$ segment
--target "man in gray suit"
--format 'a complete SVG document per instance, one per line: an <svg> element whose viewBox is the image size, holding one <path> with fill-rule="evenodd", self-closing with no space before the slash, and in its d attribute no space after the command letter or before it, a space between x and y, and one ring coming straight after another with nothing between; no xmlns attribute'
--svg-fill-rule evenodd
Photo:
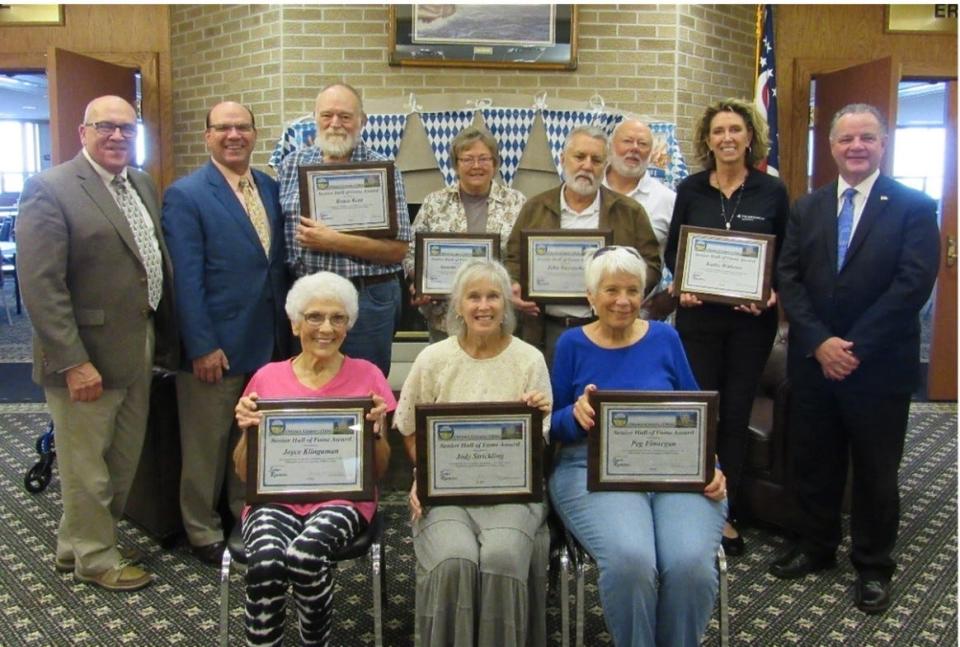
<svg viewBox="0 0 960 647"><path fill-rule="evenodd" d="M88 104L79 131L83 149L75 158L29 179L24 187L16 227L20 288L33 325L33 380L42 385L55 426L63 509L57 540L56 569L62 572L73 571L75 579L115 591L135 591L152 583L151 574L136 565L139 556L116 545L116 524L124 509L142 449L148 416L151 375L154 362L175 369L178 349L172 307L172 275L160 226L160 204L156 187L148 175L127 166L135 153L136 113L131 105L121 97L103 96Z"/></svg>

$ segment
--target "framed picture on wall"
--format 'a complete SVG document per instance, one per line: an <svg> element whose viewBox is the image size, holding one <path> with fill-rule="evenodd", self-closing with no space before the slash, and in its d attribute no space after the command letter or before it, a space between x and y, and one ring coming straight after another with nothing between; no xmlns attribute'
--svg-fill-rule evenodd
<svg viewBox="0 0 960 647"><path fill-rule="evenodd" d="M481 4L452 4L435 4L391 5L389 9L389 61L391 65L437 66L571 70L577 67L577 7L572 5L534 4L517 5Z"/></svg>

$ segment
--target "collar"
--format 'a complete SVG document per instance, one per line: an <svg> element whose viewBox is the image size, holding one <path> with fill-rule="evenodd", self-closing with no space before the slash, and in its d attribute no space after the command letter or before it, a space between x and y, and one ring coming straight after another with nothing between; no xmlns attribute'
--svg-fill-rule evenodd
<svg viewBox="0 0 960 647"><path fill-rule="evenodd" d="M83 155L90 164L101 179L108 185L112 182L114 178L118 176L123 178L125 180L129 180L126 166L119 174L112 173L103 167L92 158L86 148L84 146L81 150Z"/></svg>
<svg viewBox="0 0 960 647"><path fill-rule="evenodd" d="M252 186L256 186L252 176L252 170L248 167L243 175L239 174L219 162L215 159L211 157L210 161L219 171L223 176L230 188L236 192L239 191L239 181L245 177Z"/></svg>
<svg viewBox="0 0 960 647"><path fill-rule="evenodd" d="M600 189L598 188L593 202L586 208L582 211L578 212L569 206L565 198L565 190L566 182L560 188L560 207L561 215L564 211L582 216L587 216L600 211L601 193Z"/></svg>
<svg viewBox="0 0 960 647"><path fill-rule="evenodd" d="M852 186L857 192L858 197L868 198L872 188L879 176L880 173L879 168L857 185ZM837 184L837 194L838 202L842 200L842 196L845 190L851 187L840 175Z"/></svg>

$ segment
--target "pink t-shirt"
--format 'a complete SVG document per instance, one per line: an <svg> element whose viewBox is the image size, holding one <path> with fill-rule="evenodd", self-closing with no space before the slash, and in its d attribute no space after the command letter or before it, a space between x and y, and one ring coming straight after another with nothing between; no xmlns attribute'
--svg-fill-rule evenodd
<svg viewBox="0 0 960 647"><path fill-rule="evenodd" d="M262 399L324 398L368 396L372 392L382 397L386 402L388 412L396 409L396 401L389 385L379 368L365 360L345 357L340 370L329 382L319 389L310 388L299 381L294 372L291 360L270 363L258 370L247 385L244 395L254 392ZM374 501L358 501L334 500L305 504L282 504L296 514L306 516L323 506L346 505L355 507L369 523L377 508L377 494L375 489ZM244 519L249 510L247 505L243 512Z"/></svg>

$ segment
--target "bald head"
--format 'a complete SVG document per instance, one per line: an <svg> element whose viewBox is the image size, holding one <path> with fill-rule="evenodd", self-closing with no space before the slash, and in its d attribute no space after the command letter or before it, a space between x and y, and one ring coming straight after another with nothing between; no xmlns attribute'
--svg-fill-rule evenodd
<svg viewBox="0 0 960 647"><path fill-rule="evenodd" d="M120 174L134 156L137 119L133 106L121 97L109 95L94 99L86 106L83 122L78 129L83 147L94 161L109 172L115 174Z"/></svg>
<svg viewBox="0 0 960 647"><path fill-rule="evenodd" d="M625 178L640 178L645 174L653 147L653 133L649 126L639 119L631 118L623 121L616 127L609 141L611 171Z"/></svg>

